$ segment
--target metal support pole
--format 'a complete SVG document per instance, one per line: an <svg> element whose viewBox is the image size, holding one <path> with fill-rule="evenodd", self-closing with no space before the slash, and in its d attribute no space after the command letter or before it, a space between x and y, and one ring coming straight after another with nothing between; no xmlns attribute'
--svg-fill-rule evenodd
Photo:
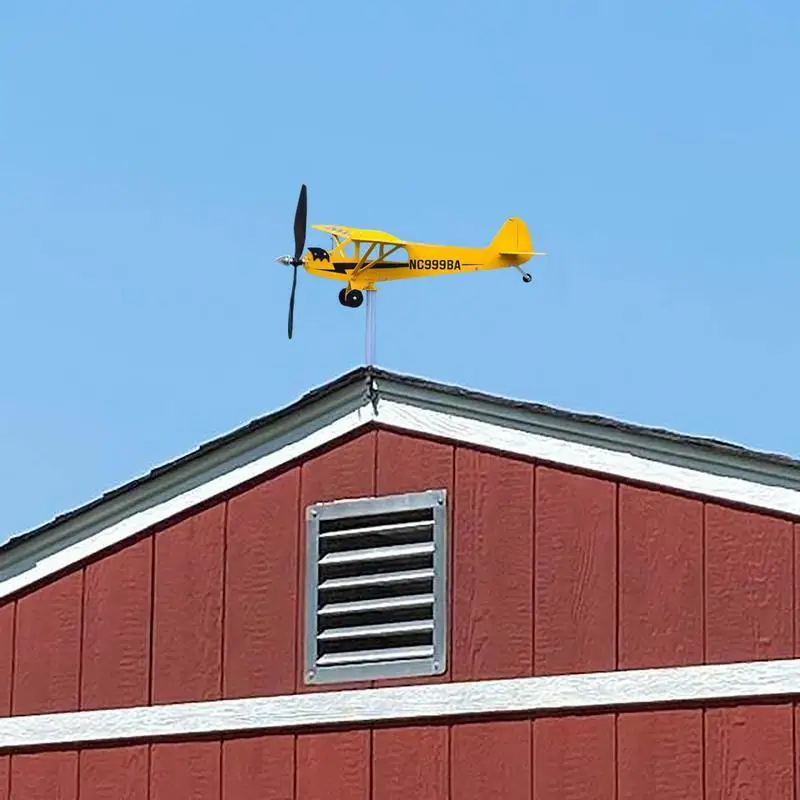
<svg viewBox="0 0 800 800"><path fill-rule="evenodd" d="M374 363L376 326L375 325L375 290L366 290L366 328L365 337L366 365L371 367Z"/></svg>

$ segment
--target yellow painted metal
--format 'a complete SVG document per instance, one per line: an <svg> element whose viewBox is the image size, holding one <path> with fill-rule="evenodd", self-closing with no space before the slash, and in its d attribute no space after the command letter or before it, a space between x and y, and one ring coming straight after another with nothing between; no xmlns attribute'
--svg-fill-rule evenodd
<svg viewBox="0 0 800 800"><path fill-rule="evenodd" d="M536 255L545 255L534 250L527 226L520 218L508 218L488 246L481 248L419 243L402 240L386 232L329 225L312 225L315 229L329 233L333 241L333 248L322 253L316 248L310 248L304 259L305 270L314 275L347 282L349 289L370 290L379 282L498 269L513 267L518 268Z"/></svg>

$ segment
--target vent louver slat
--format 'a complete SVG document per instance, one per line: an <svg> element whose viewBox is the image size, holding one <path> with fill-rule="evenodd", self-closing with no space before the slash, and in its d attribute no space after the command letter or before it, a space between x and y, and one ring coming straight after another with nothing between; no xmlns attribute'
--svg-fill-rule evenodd
<svg viewBox="0 0 800 800"><path fill-rule="evenodd" d="M405 634L424 633L433 630L433 620L421 620L419 621L409 621L341 628L330 628L322 632L318 637L322 640L340 640L347 639L392 637Z"/></svg>
<svg viewBox="0 0 800 800"><path fill-rule="evenodd" d="M425 569L423 570L413 570L404 572L350 577L330 579L323 582L320 588L324 590L329 589L361 588L368 586L389 585L424 580L434 580L434 569Z"/></svg>
<svg viewBox="0 0 800 800"><path fill-rule="evenodd" d="M355 663L370 663L386 660L387 656L397 661L403 660L428 658L432 657L434 651L433 647L404 648L393 650L366 651L356 654L330 654L321 657L318 662L321 666L331 665L343 665Z"/></svg>
<svg viewBox="0 0 800 800"><path fill-rule="evenodd" d="M360 672L366 677L395 674L423 674L440 671L443 666L443 599L444 492L429 492L413 495L318 505L309 513L310 551L313 555L310 591L312 636L308 643L313 655L307 662L310 678L332 680ZM322 674L321 669L340 670Z"/></svg>

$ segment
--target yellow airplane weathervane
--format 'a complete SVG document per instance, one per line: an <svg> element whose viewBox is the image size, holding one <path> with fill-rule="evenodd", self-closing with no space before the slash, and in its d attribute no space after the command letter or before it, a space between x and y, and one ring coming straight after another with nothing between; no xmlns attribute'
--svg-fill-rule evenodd
<svg viewBox="0 0 800 800"><path fill-rule="evenodd" d="M297 269L302 265L309 274L341 281L347 284L339 291L339 301L344 306L356 308L362 304L365 291L373 293L377 282L441 275L449 275L513 267L520 271L526 284L533 278L520 268L534 256L546 254L534 251L527 226L520 218L508 218L489 245L482 248L429 244L406 241L385 232L331 225L311 225L315 229L328 233L332 239L332 248L309 247L305 254L307 206L307 188L302 185L294 221L295 252L293 256L281 256L275 261L294 268L288 319L288 337L292 338Z"/></svg>

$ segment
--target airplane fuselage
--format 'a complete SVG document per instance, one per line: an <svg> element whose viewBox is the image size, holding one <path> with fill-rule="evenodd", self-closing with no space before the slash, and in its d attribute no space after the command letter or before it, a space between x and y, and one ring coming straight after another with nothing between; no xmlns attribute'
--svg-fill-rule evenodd
<svg viewBox="0 0 800 800"><path fill-rule="evenodd" d="M400 261L398 253L371 264L368 257L358 270L359 262L352 257L343 257L334 251L330 252L317 248L310 249L304 260L304 266L307 272L319 276L348 282L351 288L365 290L377 282L495 269L521 265L530 259L529 255L501 254L486 248L457 247L409 243L402 248L404 257Z"/></svg>

